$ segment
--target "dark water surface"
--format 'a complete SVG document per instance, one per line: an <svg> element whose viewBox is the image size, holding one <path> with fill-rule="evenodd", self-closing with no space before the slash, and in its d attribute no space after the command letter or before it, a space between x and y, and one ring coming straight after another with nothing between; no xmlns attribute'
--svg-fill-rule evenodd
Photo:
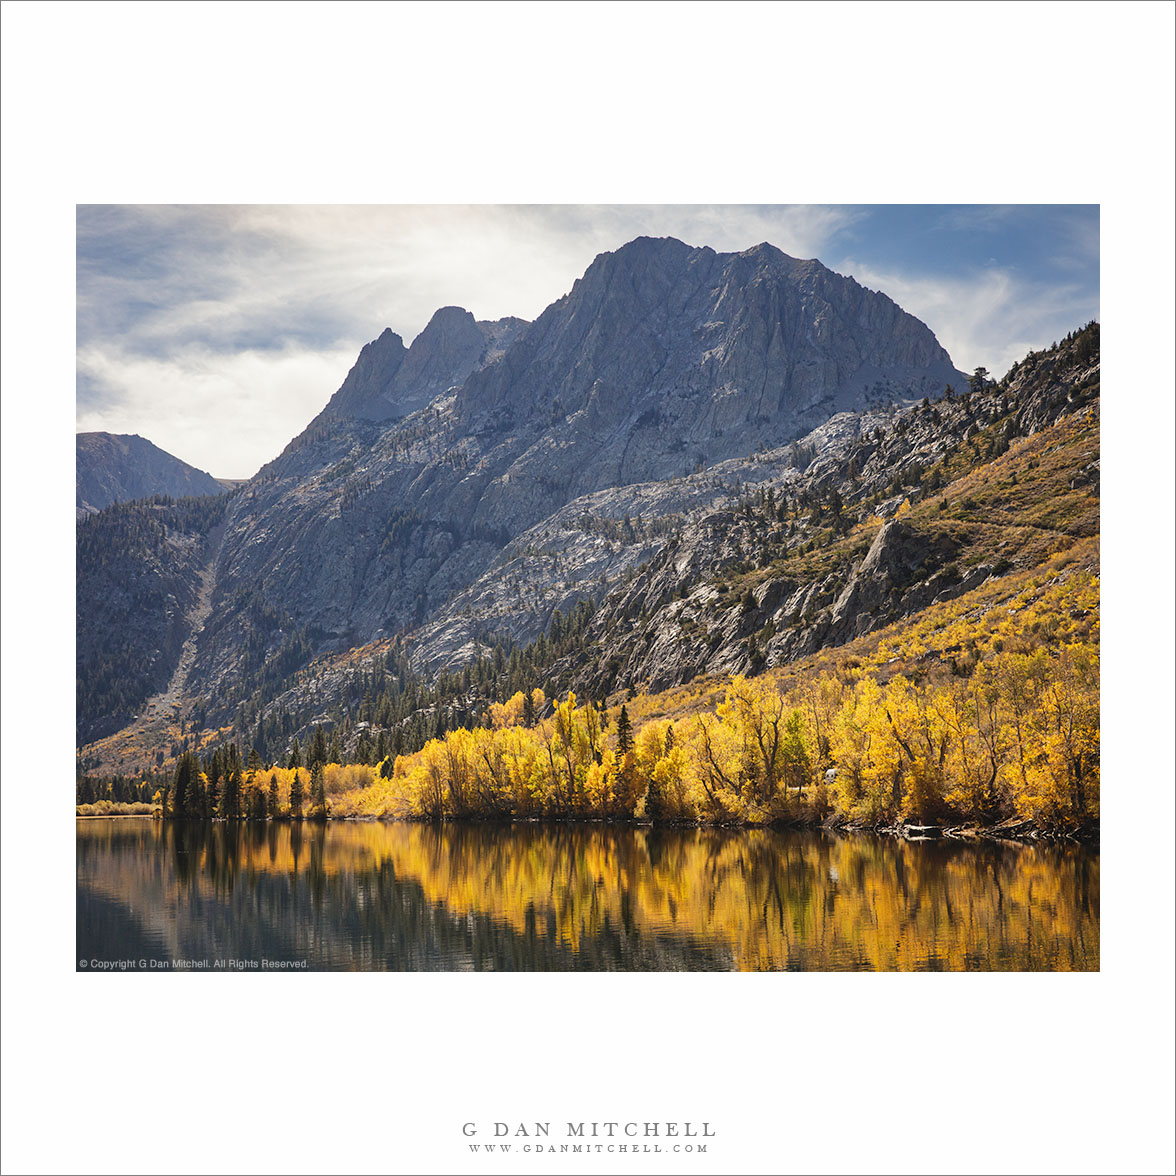
<svg viewBox="0 0 1176 1176"><path fill-rule="evenodd" d="M311 970L1097 970L1099 966L1099 853L1085 847L935 841L912 843L866 835L840 836L819 832L676 830L599 826L438 826L396 823L333 823L323 825L165 824L144 817L77 820L77 949L80 969L126 960L135 971L267 961L303 963Z"/></svg>

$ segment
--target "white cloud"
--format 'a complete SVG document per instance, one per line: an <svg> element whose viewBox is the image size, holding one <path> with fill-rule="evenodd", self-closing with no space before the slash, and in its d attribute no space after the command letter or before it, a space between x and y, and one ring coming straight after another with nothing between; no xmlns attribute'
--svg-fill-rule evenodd
<svg viewBox="0 0 1176 1176"><path fill-rule="evenodd" d="M355 360L356 346L321 352L290 349L279 352L248 351L222 356L199 349L187 349L167 359L131 355L97 344L78 354L78 370L112 391L113 399L108 405L78 411L77 430L139 434L188 463L219 477L248 477L273 456L317 414Z"/></svg>
<svg viewBox="0 0 1176 1176"><path fill-rule="evenodd" d="M336 390L361 345L389 325L410 343L440 305L462 305L481 320L516 315L530 320L567 291L597 255L640 235L672 236L722 251L742 250L767 239L795 256L816 257L857 214L847 209L817 206L346 206L256 206L107 208L79 218L79 394L77 428L140 433L177 456L225 477L251 473L279 452Z"/></svg>
<svg viewBox="0 0 1176 1176"><path fill-rule="evenodd" d="M872 289L881 291L929 326L959 369L968 373L983 365L995 376L1001 376L1028 352L1048 345L1098 315L1099 307L1081 288L1028 282L1009 270L993 267L958 278L926 277L878 270L849 257L832 267Z"/></svg>
<svg viewBox="0 0 1176 1176"><path fill-rule="evenodd" d="M1098 225L1085 213L1051 215L1062 257L1074 263L1048 281L996 264L948 276L838 257L861 230L870 233L870 211L842 206L574 205L256 205L248 206L118 206L80 211L78 313L79 428L139 432L171 452L222 475L249 473L276 455L336 390L361 345L389 326L409 344L439 306L460 304L482 320L512 315L532 319L569 289L596 255L640 235L669 236L722 251L740 251L765 240L798 257L813 257L887 295L928 324L963 371L982 365L995 373L1098 314L1097 295L1076 269L1098 255ZM1026 217L1025 207L949 209L942 223L963 232L1001 233Z"/></svg>

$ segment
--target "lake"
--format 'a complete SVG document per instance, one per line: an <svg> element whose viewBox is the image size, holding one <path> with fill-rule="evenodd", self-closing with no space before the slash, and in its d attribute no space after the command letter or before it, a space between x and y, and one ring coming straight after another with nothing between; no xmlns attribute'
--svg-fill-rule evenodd
<svg viewBox="0 0 1176 1176"><path fill-rule="evenodd" d="M77 819L77 948L79 970L101 968L222 970L237 963L318 970L1099 970L1099 853L1077 845L902 840L811 831L658 829L600 825L446 825L334 822L325 825L163 823L147 818Z"/></svg>

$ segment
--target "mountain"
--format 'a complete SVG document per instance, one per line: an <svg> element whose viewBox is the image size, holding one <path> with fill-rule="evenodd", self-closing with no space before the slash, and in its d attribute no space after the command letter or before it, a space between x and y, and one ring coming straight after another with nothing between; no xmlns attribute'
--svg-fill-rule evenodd
<svg viewBox="0 0 1176 1176"><path fill-rule="evenodd" d="M965 475L978 456L1049 427L1097 394L1097 327L1067 342L1063 354L1032 357L997 385L959 373L927 327L888 299L812 261L795 260L768 245L728 255L667 240L640 239L596 259L571 290L528 325L517 319L482 324L460 308L442 308L408 349L390 330L368 345L325 410L272 463L225 501L223 522L202 532L201 567L190 561L180 576L209 606L184 655L184 730L228 724L272 754L309 721L325 718L353 731L356 711L377 681L398 693L378 725L444 723L476 710L480 681L532 673L541 682L594 692L684 682L694 675L771 666L856 637L946 594L968 591L979 572L1038 558L1028 540L990 554L964 518L923 531L908 516L935 488ZM79 595L79 633L91 610Z"/></svg>
<svg viewBox="0 0 1176 1176"><path fill-rule="evenodd" d="M121 435L102 432L77 433L76 440L76 505L78 518L114 504L157 495L180 497L223 493L224 488L215 478L174 457L138 435Z"/></svg>
<svg viewBox="0 0 1176 1176"><path fill-rule="evenodd" d="M640 238L614 253L600 255L568 295L548 308L502 360L471 377L456 395L455 416L473 434L502 432L536 421L555 428L561 460L576 459L571 489L580 492L667 476L797 438L836 412L899 399L918 399L964 378L927 327L887 298L813 261L797 261L765 243L738 255L691 248L675 240ZM549 474L543 454L527 454L522 471Z"/></svg>
<svg viewBox="0 0 1176 1176"><path fill-rule="evenodd" d="M407 350L400 336L388 329L365 347L344 382L323 411L323 418L350 418L375 421L396 421L426 406L435 397L465 380L473 372L498 359L528 324L523 320L515 318L479 322L465 309L450 306L439 309Z"/></svg>
<svg viewBox="0 0 1176 1176"><path fill-rule="evenodd" d="M80 743L105 736L131 721L152 694L164 691L174 677L202 599L211 591L206 577L210 550L218 541L227 498L220 494L175 501L151 499L116 504L78 519L76 530L77 572L77 736ZM168 700L168 711L179 701L180 681L173 697Z"/></svg>
<svg viewBox="0 0 1176 1176"><path fill-rule="evenodd" d="M321 651L359 644L423 624L487 570L508 542L583 495L607 488L677 477L799 438L835 412L916 399L963 379L927 328L888 299L814 262L799 262L766 245L738 255L691 248L673 240L640 239L595 261L572 289L497 353L477 349L488 328L452 308L438 313L408 353L390 332L369 346L325 412L253 481L231 510L218 575L218 606L197 662L197 673L218 692L243 681L236 655L247 635L246 612L260 596L275 619L269 638L274 656L298 629ZM437 388L443 389L429 404L388 425L372 415L403 410ZM410 365L427 388L409 396L404 372Z"/></svg>
<svg viewBox="0 0 1176 1176"><path fill-rule="evenodd" d="M322 719L355 733L365 727L406 731L410 748L440 729L477 722L489 701L534 688L597 699L660 691L693 683L696 698L724 675L785 668L938 612L984 619L992 599L1017 594L1034 570L1045 585L1063 585L1071 574L1097 573L1099 516L1099 329L1094 323L1049 351L1030 354L998 382L974 379L966 391L904 408L838 416L793 445L685 478L603 491L572 504L510 543L482 576L424 625L402 638L326 658L281 686L264 689L245 711L245 731L279 739ZM958 625L944 655L968 663L967 625Z"/></svg>

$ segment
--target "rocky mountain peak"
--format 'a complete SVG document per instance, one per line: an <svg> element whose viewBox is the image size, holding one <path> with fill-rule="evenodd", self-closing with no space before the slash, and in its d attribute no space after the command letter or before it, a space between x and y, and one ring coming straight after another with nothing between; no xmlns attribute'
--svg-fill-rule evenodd
<svg viewBox="0 0 1176 1176"><path fill-rule="evenodd" d="M405 415L397 411L395 378L408 353L401 337L388 327L377 338L363 347L354 365L324 411L325 416L381 420Z"/></svg>
<svg viewBox="0 0 1176 1176"><path fill-rule="evenodd" d="M209 474L191 466L136 434L126 435L103 432L88 432L76 434L76 514L79 519L113 504L159 494L180 497L223 493L225 487Z"/></svg>
<svg viewBox="0 0 1176 1176"><path fill-rule="evenodd" d="M521 319L509 318L491 322L477 322L471 312L455 305L439 308L407 350L400 336L388 329L364 348L346 380L324 410L323 417L383 422L398 420L427 405L433 398L465 380L472 372L497 358L527 324Z"/></svg>
<svg viewBox="0 0 1176 1176"><path fill-rule="evenodd" d="M470 376L456 398L456 413L463 426L480 435L512 430L528 422L562 432L561 448L578 450L576 465L598 483L576 485L580 492L602 485L657 477L749 453L761 444L782 444L799 437L840 411L856 411L877 403L921 399L963 379L929 329L886 297L826 268L819 261L794 259L766 242L741 253L722 254L669 238L638 238L612 253L600 254L565 297L548 307L498 365ZM604 438L623 437L621 463L584 452Z"/></svg>
<svg viewBox="0 0 1176 1176"><path fill-rule="evenodd" d="M408 397L418 408L463 379L478 367L486 350L487 337L470 311L454 306L447 306L437 310L424 329L413 342L397 380L402 402Z"/></svg>

